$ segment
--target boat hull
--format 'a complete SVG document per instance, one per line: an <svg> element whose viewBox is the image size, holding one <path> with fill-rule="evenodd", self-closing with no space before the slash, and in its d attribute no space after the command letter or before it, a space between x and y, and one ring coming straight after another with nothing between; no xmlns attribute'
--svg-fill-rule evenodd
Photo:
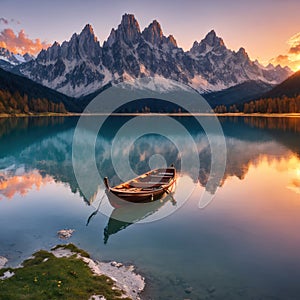
<svg viewBox="0 0 300 300"><path fill-rule="evenodd" d="M161 199L164 195L169 193L173 186L176 180L176 172L174 168L169 168L165 169L157 169L144 174L130 181L115 187L109 188L107 190L107 194L110 202L113 207L119 207L125 205L129 202L140 203L145 203ZM169 174L161 177L160 181L153 182L153 178L159 176L154 174L161 174ZM130 188L123 188L121 187L128 185ZM152 181L146 181L150 177ZM142 182L141 177L143 180Z"/></svg>

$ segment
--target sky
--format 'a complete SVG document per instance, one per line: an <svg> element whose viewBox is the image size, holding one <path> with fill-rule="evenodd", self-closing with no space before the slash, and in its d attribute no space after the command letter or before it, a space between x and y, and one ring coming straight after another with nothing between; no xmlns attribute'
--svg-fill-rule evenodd
<svg viewBox="0 0 300 300"><path fill-rule="evenodd" d="M95 0L54 0L50 1L36 0L0 0L0 45L9 48L13 51L23 52L27 51L35 54L55 41L61 42L70 38L74 32L79 33L87 23L92 25L101 45L107 38L112 28L116 28L121 21L121 17L125 12L134 14L139 23L142 30L155 19L159 22L165 35L173 34L179 46L186 50L190 49L195 40L200 41L210 30L214 29L218 36L222 37L227 47L236 51L241 47L244 47L252 60L257 59L265 65L271 62L275 64L288 65L295 70L300 69L300 0L213 0L208 1L196 0L113 0L109 1Z"/></svg>

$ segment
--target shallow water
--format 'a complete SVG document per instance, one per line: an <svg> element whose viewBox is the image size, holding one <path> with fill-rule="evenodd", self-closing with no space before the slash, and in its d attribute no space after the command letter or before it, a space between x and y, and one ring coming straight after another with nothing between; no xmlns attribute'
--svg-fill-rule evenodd
<svg viewBox="0 0 300 300"><path fill-rule="evenodd" d="M76 229L70 241L90 252L94 259L113 260L136 264L138 271L146 277L147 288L143 294L143 299L300 299L300 289L298 281L300 273L300 118L220 118L224 133L227 153L225 174L215 174L209 183L210 164L212 159L207 137L201 127L190 117L172 118L176 122L183 126L189 134L182 130L170 131L164 136L146 126L145 135L140 136L134 131L115 137L131 119L130 117L112 117L105 121L98 134L82 127L77 133L77 157L73 150L73 158L79 160L81 178L74 174L72 160L73 135L78 118L71 117L0 119L0 255L8 258L10 265L15 266L37 249L50 247L63 241L58 239L56 232L64 228ZM94 152L97 169L102 177L107 176L114 185L135 173L140 174L155 166L174 163L179 171L176 188L172 197L176 200L175 206L170 197L143 210L137 210L130 220L109 220L110 213L123 219L124 211L114 211L106 197L102 200L99 211L86 226L88 218L98 206L104 191L104 185L93 175L93 165L88 144L97 136ZM212 133L218 142L219 159L223 154L222 136ZM210 196L206 207L199 209L203 194ZM151 117L144 120L159 124L164 117ZM105 117L85 117L88 123L94 123ZM198 168L194 162L195 146L200 163ZM182 157L190 157L183 163ZM131 220L140 221L130 225Z"/></svg>

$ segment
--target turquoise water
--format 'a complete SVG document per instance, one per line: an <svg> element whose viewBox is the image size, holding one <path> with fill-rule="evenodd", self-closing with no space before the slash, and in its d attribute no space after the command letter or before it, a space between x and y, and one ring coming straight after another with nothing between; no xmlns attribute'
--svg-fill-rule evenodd
<svg viewBox="0 0 300 300"><path fill-rule="evenodd" d="M111 215L120 218L129 215L127 210L113 210L105 196L100 205L100 211L91 218L87 227L87 220L98 206L104 191L104 185L96 180L90 170L90 158L87 144L94 133L84 129L80 132L81 143L78 150L85 164L80 167L84 176L79 185L73 170L72 159L72 146L74 131L78 118L71 117L0 119L0 255L8 258L10 265L15 266L39 248L47 249L61 242L56 235L57 231L64 228L76 229L70 241L90 252L93 258L104 260L115 260L136 265L138 271L146 277L146 289L142 296L146 299L299 299L300 253L300 118L220 118L226 142L227 156L225 175L215 174L215 180L207 185L211 160L209 143L203 131L192 118L182 117L173 119L184 126L196 145L200 166L196 175L192 161L190 171L183 171L181 159L183 155L190 157L194 154L191 139L182 132L172 132L166 137L151 131L135 140L133 144L126 144L129 134L120 138L122 147L113 148L115 135L132 118L128 117L110 117L98 133L94 152L96 164L101 176L108 176L112 184L120 182L119 174L130 177L130 172L121 163L128 158L131 171L140 174L161 163L169 164L174 163L179 171L177 186L172 196L143 209L137 210L126 221L110 219ZM207 206L200 209L199 204L205 192L212 196ZM87 122L98 122L97 117L86 117ZM152 117L151 122L160 122L162 117Z"/></svg>

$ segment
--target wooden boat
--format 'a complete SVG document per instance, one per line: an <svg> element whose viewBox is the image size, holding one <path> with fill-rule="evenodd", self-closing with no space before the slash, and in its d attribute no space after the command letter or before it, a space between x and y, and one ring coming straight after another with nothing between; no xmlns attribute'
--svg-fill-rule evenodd
<svg viewBox="0 0 300 300"><path fill-rule="evenodd" d="M133 179L113 187L109 186L108 178L106 177L104 178L104 182L107 189L107 193L111 203L114 207L118 207L124 203L122 199L126 201L133 202L149 202L160 198L166 193L170 193L170 189L176 180L176 172L175 167L171 166L172 167L155 169L145 173Z"/></svg>

